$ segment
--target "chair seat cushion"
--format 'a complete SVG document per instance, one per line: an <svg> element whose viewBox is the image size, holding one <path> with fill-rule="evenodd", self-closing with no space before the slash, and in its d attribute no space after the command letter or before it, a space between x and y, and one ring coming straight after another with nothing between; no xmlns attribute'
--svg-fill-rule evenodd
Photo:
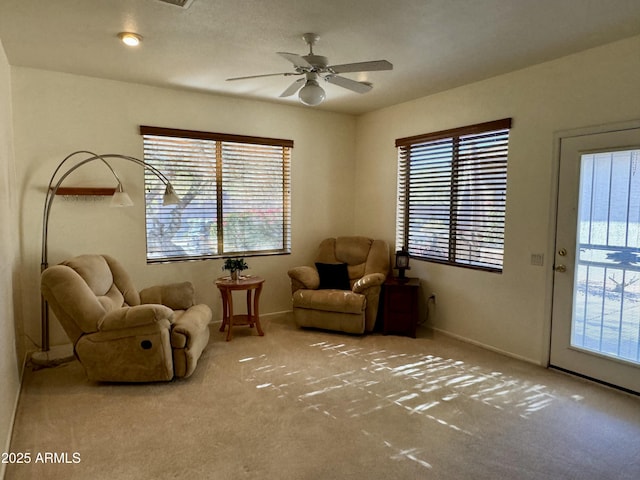
<svg viewBox="0 0 640 480"><path fill-rule="evenodd" d="M345 313L357 314L361 314L364 310L366 306L366 296L346 290L327 289L329 290L314 290L300 289L295 292L293 296L293 307Z"/></svg>

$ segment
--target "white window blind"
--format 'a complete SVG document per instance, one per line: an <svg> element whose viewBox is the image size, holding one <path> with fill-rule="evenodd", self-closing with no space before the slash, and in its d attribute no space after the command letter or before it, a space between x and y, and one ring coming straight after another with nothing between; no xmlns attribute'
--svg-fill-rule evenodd
<svg viewBox="0 0 640 480"><path fill-rule="evenodd" d="M508 144L511 118L497 121L395 140L398 151L398 188L396 244L407 248L410 256L430 261L500 272L503 266Z"/></svg>
<svg viewBox="0 0 640 480"><path fill-rule="evenodd" d="M145 171L147 252L147 259L149 263L226 256L242 256L290 253L290 151L294 142L285 140L190 131L141 126L140 131L143 136L145 160L166 175L181 199L180 205L162 206L164 184L152 173Z"/></svg>

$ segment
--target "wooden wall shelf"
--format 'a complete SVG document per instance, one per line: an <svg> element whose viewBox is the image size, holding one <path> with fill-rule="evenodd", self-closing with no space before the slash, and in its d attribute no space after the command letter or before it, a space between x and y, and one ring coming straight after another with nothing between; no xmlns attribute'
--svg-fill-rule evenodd
<svg viewBox="0 0 640 480"><path fill-rule="evenodd" d="M115 193L116 189L115 187L61 187L56 191L56 195L69 196L111 196Z"/></svg>

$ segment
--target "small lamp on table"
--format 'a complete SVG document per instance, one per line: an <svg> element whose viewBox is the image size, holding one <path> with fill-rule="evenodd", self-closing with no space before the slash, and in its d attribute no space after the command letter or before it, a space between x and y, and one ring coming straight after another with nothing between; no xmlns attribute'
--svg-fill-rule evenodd
<svg viewBox="0 0 640 480"><path fill-rule="evenodd" d="M409 264L409 254L406 247L402 247L401 250L397 251L395 255L395 266L394 268L398 270L398 278L402 281L406 281L405 271L410 269Z"/></svg>

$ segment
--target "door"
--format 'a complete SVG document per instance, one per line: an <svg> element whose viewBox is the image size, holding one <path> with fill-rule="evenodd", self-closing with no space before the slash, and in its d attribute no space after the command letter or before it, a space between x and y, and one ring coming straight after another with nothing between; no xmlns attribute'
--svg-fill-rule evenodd
<svg viewBox="0 0 640 480"><path fill-rule="evenodd" d="M640 125L636 124L608 132L561 137L559 169L550 360L550 365L636 392L640 392Z"/></svg>

